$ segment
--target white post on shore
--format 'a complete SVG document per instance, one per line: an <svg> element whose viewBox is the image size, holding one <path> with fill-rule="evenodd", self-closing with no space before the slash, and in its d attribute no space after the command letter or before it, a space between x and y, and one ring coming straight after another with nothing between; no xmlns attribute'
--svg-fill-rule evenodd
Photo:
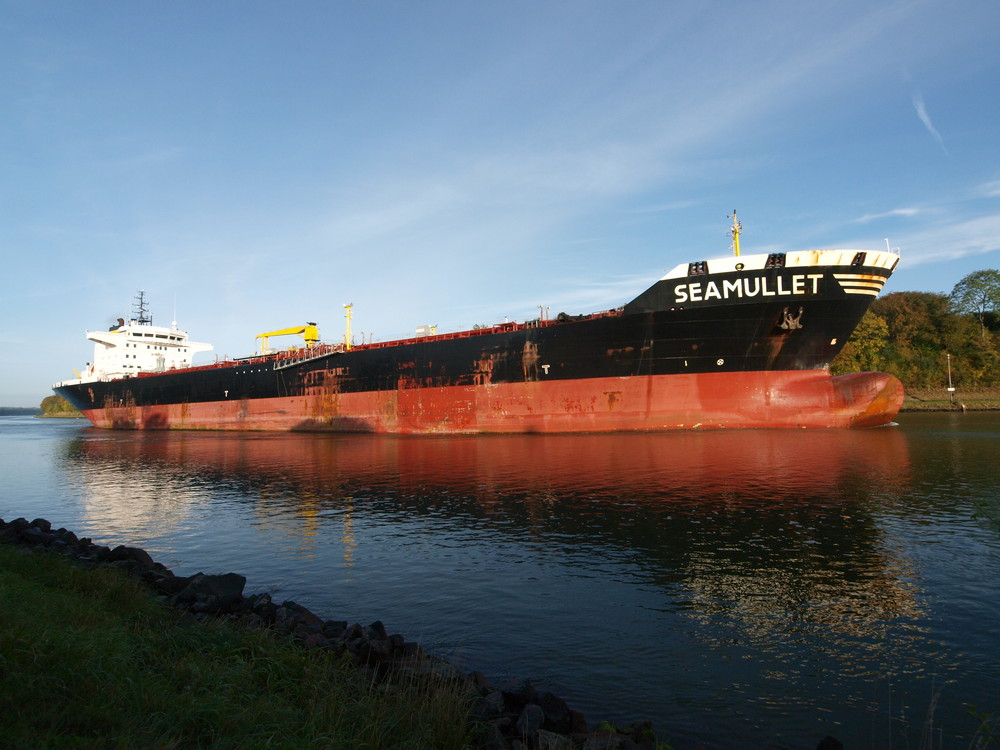
<svg viewBox="0 0 1000 750"><path fill-rule="evenodd" d="M950 395L950 399L953 404L954 402L954 395L955 389L952 385L952 380L950 362L950 353L946 354L947 360L948 382L948 391Z"/></svg>

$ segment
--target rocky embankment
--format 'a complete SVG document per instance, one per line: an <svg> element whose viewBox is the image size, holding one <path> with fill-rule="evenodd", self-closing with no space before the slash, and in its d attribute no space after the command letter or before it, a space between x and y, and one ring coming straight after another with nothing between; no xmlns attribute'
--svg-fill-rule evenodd
<svg viewBox="0 0 1000 750"><path fill-rule="evenodd" d="M306 648L321 648L348 655L359 669L367 669L375 674L404 673L453 681L469 691L471 727L480 747L489 750L627 750L657 746L651 723L645 722L618 729L605 722L589 728L583 714L570 708L564 700L550 692L539 692L526 680L508 686L495 687L480 673L465 674L445 659L425 653L419 644L405 640L400 634L389 634L379 620L367 626L322 618L292 600L276 604L268 593L244 595L245 577L238 574L176 576L141 548L125 546L107 547L62 528L54 530L48 520L19 518L6 523L0 518L0 541L63 554L85 565L106 565L118 568L140 579L167 602L199 619L223 619L268 629L293 639Z"/></svg>

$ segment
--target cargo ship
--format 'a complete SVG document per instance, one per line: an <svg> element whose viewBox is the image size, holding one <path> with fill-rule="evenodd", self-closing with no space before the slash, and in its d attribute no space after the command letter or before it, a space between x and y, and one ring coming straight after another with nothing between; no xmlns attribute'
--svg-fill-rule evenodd
<svg viewBox="0 0 1000 750"><path fill-rule="evenodd" d="M892 374L873 372L832 376L828 368L899 263L897 250L819 250L743 255L740 251L740 225L733 214L733 255L680 264L622 307L589 314L548 316L447 333L424 329L411 339L355 344L350 333L351 306L346 306L347 332L340 343L322 343L315 322L261 334L259 354L195 365L194 355L212 350L211 344L193 342L177 325L154 326L140 292L135 314L106 331L87 331L95 347L93 361L75 377L52 387L99 428L119 429L334 431L409 434L618 432L734 428L864 428L890 424L903 402L903 386ZM301 335L302 344L276 352L269 348L271 336Z"/></svg>

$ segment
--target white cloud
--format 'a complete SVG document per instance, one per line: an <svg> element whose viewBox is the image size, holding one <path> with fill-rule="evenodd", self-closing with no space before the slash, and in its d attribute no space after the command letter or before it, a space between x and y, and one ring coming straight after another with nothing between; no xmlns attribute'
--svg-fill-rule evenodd
<svg viewBox="0 0 1000 750"><path fill-rule="evenodd" d="M902 237L897 243L902 247L907 264L913 265L957 259L1000 251L1000 213L976 218L948 223L922 229L919 233Z"/></svg>
<svg viewBox="0 0 1000 750"><path fill-rule="evenodd" d="M902 208L874 214L867 214L853 221L856 223L866 223L875 220L894 217L912 217L922 213L922 209L912 208Z"/></svg>
<svg viewBox="0 0 1000 750"><path fill-rule="evenodd" d="M980 188L981 195L985 197L1000 197L1000 180L994 181L983 184Z"/></svg>
<svg viewBox="0 0 1000 750"><path fill-rule="evenodd" d="M940 145L946 154L948 153L942 137L934 125L928 113L921 93L917 90L911 97L913 105L920 120L928 131Z"/></svg>

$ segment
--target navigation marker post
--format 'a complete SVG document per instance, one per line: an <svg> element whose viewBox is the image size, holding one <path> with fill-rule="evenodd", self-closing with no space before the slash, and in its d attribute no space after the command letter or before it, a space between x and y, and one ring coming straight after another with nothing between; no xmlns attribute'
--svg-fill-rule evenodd
<svg viewBox="0 0 1000 750"><path fill-rule="evenodd" d="M954 402L954 395L955 389L952 384L951 368L950 363L950 353L946 355L947 361L948 383L948 387L947 389L950 395L950 399L953 404Z"/></svg>

